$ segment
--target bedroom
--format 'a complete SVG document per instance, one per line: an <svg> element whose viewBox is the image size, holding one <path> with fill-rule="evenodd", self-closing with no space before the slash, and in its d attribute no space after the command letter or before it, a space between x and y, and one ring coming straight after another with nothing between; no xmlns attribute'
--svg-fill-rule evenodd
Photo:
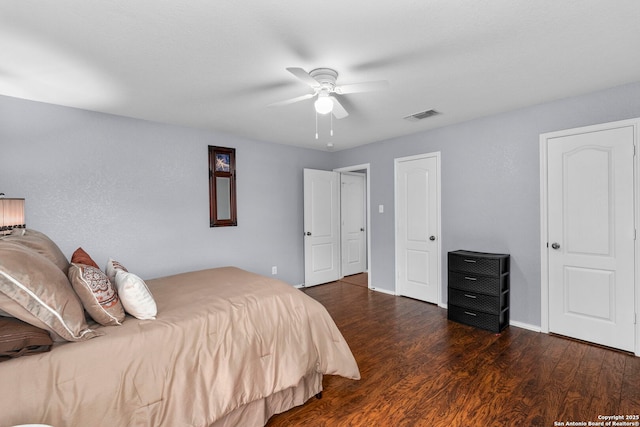
<svg viewBox="0 0 640 427"><path fill-rule="evenodd" d="M461 248L510 253L512 257L512 322L533 329L541 326L540 287L540 255L539 134L546 132L640 117L640 74L636 48L616 68L622 76L614 84L588 84L528 105L516 105L508 110L478 115L462 122L439 126L346 149L324 150L325 139L320 149L273 143L228 132L89 111L96 108L72 108L49 101L38 102L15 95L0 97L0 142L4 162L0 172L0 191L11 197L25 197L27 205L27 225L50 235L68 256L80 245L100 260L115 256L135 268L143 278L151 278L204 267L232 265L270 276L272 266L278 266L278 277L295 286L304 282L302 199L302 168L328 169L370 163L371 193L371 249L370 272L373 287L394 293L393 160L398 157L440 151L442 156L442 252ZM208 228L206 148L209 144L236 148L238 175L238 227ZM471 210L465 203L471 192L486 188L500 189L485 193L484 204ZM454 112L434 104L425 95L409 114L423 108L443 108L442 118ZM285 67L308 64L284 63L274 65L270 75L286 81ZM313 116L301 126L310 146L314 143ZM533 63L526 80L536 80L541 63ZM18 26L19 20L2 17L4 29ZM583 65L592 70L599 61L596 55ZM289 89L294 97L305 86L293 84ZM268 94L272 101L280 100L278 92ZM385 213L377 213L378 204L386 207ZM277 112L286 119L289 110ZM578 80L573 73L564 79ZM271 127L285 128L280 121ZM442 276L443 295L447 278ZM2 69L13 70L3 62ZM340 129L336 122L336 139Z"/></svg>

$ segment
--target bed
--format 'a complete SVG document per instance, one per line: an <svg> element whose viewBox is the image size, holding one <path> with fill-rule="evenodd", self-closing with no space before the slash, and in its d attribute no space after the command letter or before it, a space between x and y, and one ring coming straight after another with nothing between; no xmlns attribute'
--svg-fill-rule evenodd
<svg viewBox="0 0 640 427"><path fill-rule="evenodd" d="M14 358L0 363L0 377L4 393L0 402L0 426L7 426L30 423L45 423L56 427L73 426L263 426L272 415L302 404L322 391L322 376L328 374L360 379L359 370L349 347L324 307L301 291L281 281L232 267L224 267L184 273L145 281L157 309L156 318L138 319L128 314L119 325L104 326L89 320L85 328L93 337L84 337L73 342L52 334L56 339L50 351ZM0 239L0 293L7 300L7 256L3 256L3 249L16 250L16 242L4 243ZM8 308L0 297L0 310Z"/></svg>

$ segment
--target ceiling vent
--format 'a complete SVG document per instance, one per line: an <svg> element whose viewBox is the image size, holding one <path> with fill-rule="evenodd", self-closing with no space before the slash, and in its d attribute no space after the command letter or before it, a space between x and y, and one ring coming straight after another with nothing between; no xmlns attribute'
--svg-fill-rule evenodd
<svg viewBox="0 0 640 427"><path fill-rule="evenodd" d="M428 110L421 112L420 112L404 117L404 119L411 121L417 121L431 117L436 115L441 114L441 113L433 109L429 110Z"/></svg>

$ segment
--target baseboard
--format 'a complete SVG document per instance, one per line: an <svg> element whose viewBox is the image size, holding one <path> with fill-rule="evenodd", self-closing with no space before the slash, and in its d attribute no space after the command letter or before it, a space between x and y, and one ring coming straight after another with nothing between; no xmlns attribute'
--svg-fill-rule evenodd
<svg viewBox="0 0 640 427"><path fill-rule="evenodd" d="M529 324L521 322L511 320L509 323L511 327L512 326L529 330L540 333L541 331L541 327L539 326Z"/></svg>
<svg viewBox="0 0 640 427"><path fill-rule="evenodd" d="M378 288L372 287L368 289L379 292L384 293L390 295L397 296L397 294L395 292L388 290L380 288Z"/></svg>

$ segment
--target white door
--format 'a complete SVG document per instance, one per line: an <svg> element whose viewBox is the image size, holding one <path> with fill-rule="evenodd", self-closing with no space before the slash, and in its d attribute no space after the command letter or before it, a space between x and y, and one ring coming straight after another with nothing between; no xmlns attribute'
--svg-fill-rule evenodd
<svg viewBox="0 0 640 427"><path fill-rule="evenodd" d="M439 240L440 216L439 152L433 155L415 156L395 160L395 184L396 204L395 208L396 228L396 290L401 295L433 303L439 303L440 283L440 247Z"/></svg>
<svg viewBox="0 0 640 427"><path fill-rule="evenodd" d="M606 129L577 130L554 134L547 139L548 265L549 331L568 336L632 352L635 344L634 307L634 233L634 126L623 126Z"/></svg>
<svg viewBox="0 0 640 427"><path fill-rule="evenodd" d="M341 173L341 232L342 276L346 276L365 272L367 267L365 227L366 219L366 206L365 175L360 173Z"/></svg>
<svg viewBox="0 0 640 427"><path fill-rule="evenodd" d="M304 230L305 286L311 286L338 280L340 272L339 260L340 243L339 204L339 180L340 174L336 172L308 169L304 169Z"/></svg>

